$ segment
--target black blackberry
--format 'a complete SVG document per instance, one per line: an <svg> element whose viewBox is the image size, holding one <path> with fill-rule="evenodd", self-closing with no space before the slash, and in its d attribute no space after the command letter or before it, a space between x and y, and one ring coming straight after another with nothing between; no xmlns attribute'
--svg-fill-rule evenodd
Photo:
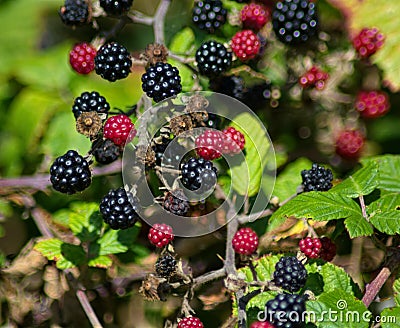
<svg viewBox="0 0 400 328"><path fill-rule="evenodd" d="M304 327L305 324L303 319L304 313L306 310L306 306L305 304L306 300L304 297L297 294L278 294L275 298L267 302L265 306L267 310L267 320L273 323L274 327L279 328L299 328Z"/></svg>
<svg viewBox="0 0 400 328"><path fill-rule="evenodd" d="M190 208L189 202L187 198L181 189L177 189L169 192L166 194L164 199L163 206L166 210L174 214L180 216L184 216L189 210L189 206Z"/></svg>
<svg viewBox="0 0 400 328"><path fill-rule="evenodd" d="M59 11L59 15L63 23L69 26L77 26L82 25L87 22L89 14L89 9L86 1L82 0L66 0L64 4Z"/></svg>
<svg viewBox="0 0 400 328"><path fill-rule="evenodd" d="M128 11L129 11L130 7L132 6L133 0L100 0L100 5L104 10L107 14L118 16Z"/></svg>
<svg viewBox="0 0 400 328"><path fill-rule="evenodd" d="M186 148L175 142L170 144L171 140L166 141L168 142L159 143L155 143L152 147L155 153L156 161L157 166L173 166L181 161L183 157L186 152Z"/></svg>
<svg viewBox="0 0 400 328"><path fill-rule="evenodd" d="M276 3L272 16L273 29L278 39L285 44L296 44L308 41L309 39L317 34L318 26L318 17L315 3L311 2L308 0L284 0Z"/></svg>
<svg viewBox="0 0 400 328"><path fill-rule="evenodd" d="M181 80L178 69L167 63L158 62L153 66L147 68L146 73L142 75L142 88L145 93L156 102L159 102L165 99L176 95L180 93L182 89Z"/></svg>
<svg viewBox="0 0 400 328"><path fill-rule="evenodd" d="M93 142L92 147L92 153L94 156L97 162L101 164L109 164L115 161L119 157L120 153L120 149L116 144L115 146L114 142L109 139L100 139Z"/></svg>
<svg viewBox="0 0 400 328"><path fill-rule="evenodd" d="M99 49L95 57L95 70L98 75L107 80L113 82L117 80L126 78L129 75L132 64L131 56L127 49L122 45L115 42L110 42L112 43L105 44Z"/></svg>
<svg viewBox="0 0 400 328"><path fill-rule="evenodd" d="M214 33L218 29L226 22L227 14L227 10L223 6L222 1L218 0L205 0L201 1L197 1L194 6L192 14L192 20L194 24L198 26L199 29L207 31L209 33Z"/></svg>
<svg viewBox="0 0 400 328"><path fill-rule="evenodd" d="M88 162L74 150L69 150L69 151L55 160L50 169L50 180L54 189L60 192L68 194L73 194L77 192L82 191L91 185L91 173Z"/></svg>
<svg viewBox="0 0 400 328"><path fill-rule="evenodd" d="M173 256L169 254L165 254L165 255L160 256L157 260L155 264L155 269L158 276L165 278L169 278L176 270L176 268L177 262Z"/></svg>
<svg viewBox="0 0 400 328"><path fill-rule="evenodd" d="M93 111L97 112L99 114L107 114L110 109L110 106L106 99L97 92L93 91L91 92L83 92L79 97L75 98L72 111L76 119L84 112L88 112Z"/></svg>
<svg viewBox="0 0 400 328"><path fill-rule="evenodd" d="M201 74L210 77L217 76L226 71L231 66L232 60L232 53L222 44L214 40L210 40L203 43L196 52L195 57L199 70Z"/></svg>
<svg viewBox="0 0 400 328"><path fill-rule="evenodd" d="M239 101L243 101L245 94L245 83L242 77L233 75L223 76L217 78L210 81L209 88L213 91L221 93L239 100Z"/></svg>
<svg viewBox="0 0 400 328"><path fill-rule="evenodd" d="M212 162L205 160L202 158L195 158L191 157L182 167L181 172L181 180L183 185L190 190L194 191L198 190L203 192L209 190L214 187L217 180L217 169L213 166Z"/></svg>
<svg viewBox="0 0 400 328"><path fill-rule="evenodd" d="M263 82L252 86L248 88L244 93L244 98L243 96L242 102L244 103L252 109L256 110L257 109L263 109L269 104L272 97L271 84L267 82Z"/></svg>
<svg viewBox="0 0 400 328"><path fill-rule="evenodd" d="M321 166L313 162L311 170L304 170L301 172L302 182L305 192L314 191L327 191L332 188L332 184L333 176L332 171Z"/></svg>
<svg viewBox="0 0 400 328"><path fill-rule="evenodd" d="M120 187L120 188L114 190L110 190L107 195L104 196L100 204L100 211L103 217L104 222L108 224L113 229L126 229L132 227L136 222L139 218L137 212L138 204L138 200L129 193L128 194L124 188Z"/></svg>
<svg viewBox="0 0 400 328"><path fill-rule="evenodd" d="M221 122L221 118L217 115L212 113L208 113L208 117L207 119L203 121L205 125L205 127L213 129L218 129L219 126Z"/></svg>
<svg viewBox="0 0 400 328"><path fill-rule="evenodd" d="M301 289L305 285L307 278L307 272L303 264L295 257L289 256L285 256L287 257L282 257L276 265L275 270L273 274L273 280L276 286L280 287L291 292L296 292Z"/></svg>

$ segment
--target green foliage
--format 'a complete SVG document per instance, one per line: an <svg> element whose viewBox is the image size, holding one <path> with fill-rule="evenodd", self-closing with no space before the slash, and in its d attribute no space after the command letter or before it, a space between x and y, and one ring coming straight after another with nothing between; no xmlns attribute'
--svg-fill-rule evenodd
<svg viewBox="0 0 400 328"><path fill-rule="evenodd" d="M383 310L380 317L381 319L382 324L382 328L399 328L400 326L400 307L395 307L397 308L388 308Z"/></svg>

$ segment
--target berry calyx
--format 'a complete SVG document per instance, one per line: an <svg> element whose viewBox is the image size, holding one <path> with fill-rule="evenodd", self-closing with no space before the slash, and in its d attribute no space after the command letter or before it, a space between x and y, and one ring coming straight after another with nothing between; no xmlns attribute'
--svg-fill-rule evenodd
<svg viewBox="0 0 400 328"><path fill-rule="evenodd" d="M134 125L128 116L123 114L118 114L120 115L113 116L107 119L105 123L103 132L104 138L109 139L114 142L115 145L122 146L126 144L124 143L130 142L135 137L137 132Z"/></svg>
<svg viewBox="0 0 400 328"><path fill-rule="evenodd" d="M195 141L196 149L197 154L201 157L206 160L213 160L222 157L221 151L223 146L223 142L224 138L222 132L215 130L205 130L201 135L197 137Z"/></svg>
<svg viewBox="0 0 400 328"><path fill-rule="evenodd" d="M155 245L156 247L161 248L169 244L174 238L172 227L170 225L155 223L152 228L151 227L148 234L148 238L151 244Z"/></svg>
<svg viewBox="0 0 400 328"><path fill-rule="evenodd" d="M245 139L244 135L233 127L228 127L222 131L222 132L224 136L223 142L224 140L223 148L222 150L223 154L227 154L231 155L240 153L244 148L245 144Z"/></svg>
<svg viewBox="0 0 400 328"><path fill-rule="evenodd" d="M380 117L385 115L389 111L390 107L389 97L385 92L381 91L360 91L357 96L355 104L355 107L362 117L371 119Z"/></svg>
<svg viewBox="0 0 400 328"><path fill-rule="evenodd" d="M333 259L336 255L336 245L330 238L326 237L323 237L319 240L321 241L321 245L320 258L328 262L332 261Z"/></svg>
<svg viewBox="0 0 400 328"><path fill-rule="evenodd" d="M250 328L275 328L275 326L270 323L266 321L256 321L258 322L253 322L250 326Z"/></svg>
<svg viewBox="0 0 400 328"><path fill-rule="evenodd" d="M301 171L302 182L305 192L314 191L327 191L332 188L332 184L333 176L332 171L321 166L313 162L311 170L305 170Z"/></svg>
<svg viewBox="0 0 400 328"><path fill-rule="evenodd" d="M299 78L299 82L302 87L305 88L314 87L318 90L322 90L325 86L326 85L326 81L329 77L328 73L315 66L312 67L312 68L305 73Z"/></svg>
<svg viewBox="0 0 400 328"><path fill-rule="evenodd" d="M76 44L70 52L69 57L69 61L71 66L77 73L82 74L88 74L93 71L95 67L94 60L96 53L96 49L89 44L85 42Z"/></svg>
<svg viewBox="0 0 400 328"><path fill-rule="evenodd" d="M364 144L364 136L360 131L356 130L346 130L341 132L337 138L336 143L336 153L345 159L354 160L359 158L361 154Z"/></svg>
<svg viewBox="0 0 400 328"><path fill-rule="evenodd" d="M281 258L275 266L275 270L273 274L273 280L276 286L281 287L286 290L290 292L296 292L300 290L305 285L308 275L306 270L304 266L296 257L290 256L286 256Z"/></svg>
<svg viewBox="0 0 400 328"><path fill-rule="evenodd" d="M223 44L213 40L211 40L203 43L196 52L195 58L200 72L203 75L210 77L219 75L227 70L231 66L232 60L232 54Z"/></svg>
<svg viewBox="0 0 400 328"><path fill-rule="evenodd" d="M126 12L129 11L130 7L132 6L133 0L100 0L100 5L104 10L107 14L115 15L117 16L121 15Z"/></svg>
<svg viewBox="0 0 400 328"><path fill-rule="evenodd" d="M188 189L192 191L204 192L212 189L217 181L217 169L213 166L212 162L206 160L202 158L199 159L191 157L182 167L181 172L181 180L183 185Z"/></svg>
<svg viewBox="0 0 400 328"><path fill-rule="evenodd" d="M376 53L378 49L382 47L384 43L384 35L380 33L377 28L363 28L359 33L359 34L354 37L352 41L355 49L361 58L367 58Z"/></svg>
<svg viewBox="0 0 400 328"><path fill-rule="evenodd" d="M177 328L204 328L204 326L200 319L197 317L190 316L184 318L179 321Z"/></svg>
<svg viewBox="0 0 400 328"><path fill-rule="evenodd" d="M231 46L232 50L238 58L242 61L246 61L255 58L259 54L261 43L257 35L251 30L244 30L236 33L233 37L231 41Z"/></svg>
<svg viewBox="0 0 400 328"><path fill-rule="evenodd" d="M192 15L192 21L199 29L204 30L209 33L213 33L221 27L226 22L227 14L227 10L223 6L222 1L218 0L202 0L196 2L193 8Z"/></svg>
<svg viewBox="0 0 400 328"><path fill-rule="evenodd" d="M272 322L274 327L279 328L296 328L303 327L303 314L306 310L305 299L303 296L296 294L279 294L273 299L268 301L265 306L267 310L267 315L268 319L272 318Z"/></svg>
<svg viewBox="0 0 400 328"><path fill-rule="evenodd" d="M266 7L262 5L254 3L244 6L240 14L243 27L246 29L260 30L267 22L269 17L269 13Z"/></svg>
<svg viewBox="0 0 400 328"><path fill-rule="evenodd" d="M315 238L307 237L301 240L300 239L299 246L301 252L302 252L309 258L315 259L319 257L321 250L322 244L319 238Z"/></svg>
<svg viewBox="0 0 400 328"><path fill-rule="evenodd" d="M166 194L164 199L163 206L166 210L174 214L179 216L183 216L188 212L190 207L189 202L187 198L181 189L177 189L169 192Z"/></svg>
<svg viewBox="0 0 400 328"><path fill-rule="evenodd" d="M233 239L232 240L232 244L233 248L236 253L246 255L250 255L256 252L258 245L259 239L255 231L250 228L246 227L247 228L242 228L238 230L235 234Z"/></svg>
<svg viewBox="0 0 400 328"><path fill-rule="evenodd" d="M79 97L75 98L74 103L72 109L73 114L76 119L84 112L89 112L94 111L100 114L107 114L110 109L110 106L106 99L97 92L93 91L91 92L83 92Z"/></svg>
<svg viewBox="0 0 400 328"><path fill-rule="evenodd" d="M165 255L160 256L155 264L155 270L158 276L165 278L169 278L176 270L177 261L176 260L173 256L169 254L165 254Z"/></svg>

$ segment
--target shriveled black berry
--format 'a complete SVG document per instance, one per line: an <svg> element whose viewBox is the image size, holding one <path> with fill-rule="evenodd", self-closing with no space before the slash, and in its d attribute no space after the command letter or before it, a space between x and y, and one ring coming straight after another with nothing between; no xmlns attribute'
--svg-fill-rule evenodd
<svg viewBox="0 0 400 328"><path fill-rule="evenodd" d="M218 92L242 101L245 97L246 88L245 87L245 83L242 77L233 75L227 76L221 76L217 78L211 80L209 87L212 91Z"/></svg>
<svg viewBox="0 0 400 328"><path fill-rule="evenodd" d="M267 302L265 306L267 311L267 320L271 322L276 328L300 328L305 326L303 318L306 307L305 303L306 301L305 297L301 296L297 294L278 294L275 298Z"/></svg>
<svg viewBox="0 0 400 328"><path fill-rule="evenodd" d="M88 162L74 150L69 150L69 151L55 160L50 169L50 180L54 189L60 192L68 194L73 194L83 190L90 186L91 182L91 173Z"/></svg>
<svg viewBox="0 0 400 328"><path fill-rule="evenodd" d="M307 278L307 272L304 266L296 257L290 256L285 256L287 257L282 257L276 265L275 270L273 274L273 280L276 286L281 287L286 290L290 292L296 292L301 289L305 285Z"/></svg>
<svg viewBox="0 0 400 328"><path fill-rule="evenodd" d="M183 185L190 190L195 191L205 191L209 190L214 187L217 180L217 169L213 166L212 162L205 160L202 158L195 158L191 157L182 167L181 172L181 180Z"/></svg>
<svg viewBox="0 0 400 328"><path fill-rule="evenodd" d="M159 102L165 99L176 95L180 93L182 89L181 83L181 79L177 68L167 63L159 62L152 66L147 69L145 74L143 74L141 79L142 83L142 88L145 93L156 102Z"/></svg>
<svg viewBox="0 0 400 328"><path fill-rule="evenodd" d="M165 255L159 257L157 261L156 260L155 268L157 275L164 278L169 278L176 270L176 268L177 262L173 256L169 254L165 254Z"/></svg>
<svg viewBox="0 0 400 328"><path fill-rule="evenodd" d="M195 3L192 14L192 21L199 29L207 31L209 33L214 33L218 29L226 22L227 14L227 10L223 6L222 1L218 0L202 0Z"/></svg>
<svg viewBox="0 0 400 328"><path fill-rule="evenodd" d="M83 92L79 97L75 98L72 111L76 119L84 112L88 112L93 111L97 112L99 114L107 114L110 109L110 106L106 99L97 92L93 91L91 92Z"/></svg>
<svg viewBox="0 0 400 328"><path fill-rule="evenodd" d="M283 0L276 3L272 16L273 29L278 39L285 44L297 44L306 42L311 38L317 34L318 26L318 17L315 3L308 0Z"/></svg>
<svg viewBox="0 0 400 328"><path fill-rule="evenodd" d="M100 5L104 10L107 14L115 15L118 16L128 11L129 11L130 7L132 6L133 0L100 0Z"/></svg>
<svg viewBox="0 0 400 328"><path fill-rule="evenodd" d="M100 211L103 217L104 222L108 224L113 229L126 229L132 227L136 222L139 218L137 212L138 206L138 202L137 198L126 192L125 188L119 187L121 188L110 190L103 198L100 204Z"/></svg>
<svg viewBox="0 0 400 328"><path fill-rule="evenodd" d="M176 215L180 216L184 216L188 211L190 206L187 198L181 189L176 189L178 190L173 190L169 192L166 194L164 199L163 206L166 210Z"/></svg>
<svg viewBox="0 0 400 328"><path fill-rule="evenodd" d="M217 76L226 71L231 66L232 60L232 53L222 44L216 41L212 40L203 43L199 48L196 53L195 57L199 70L201 74L210 77Z"/></svg>
<svg viewBox="0 0 400 328"><path fill-rule="evenodd" d="M98 51L95 57L95 70L97 74L108 81L113 82L117 80L126 78L129 75L132 64L131 56L127 49L122 45L115 42L111 42L103 45Z"/></svg>
<svg viewBox="0 0 400 328"><path fill-rule="evenodd" d="M66 0L64 4L59 11L59 15L63 23L69 26L77 26L82 25L87 22L89 14L89 9L86 1L82 0Z"/></svg>
<svg viewBox="0 0 400 328"><path fill-rule="evenodd" d="M311 170L303 170L301 173L304 189L305 192L314 191L327 191L332 188L332 184L333 176L332 171L321 166L313 162Z"/></svg>
<svg viewBox="0 0 400 328"><path fill-rule="evenodd" d="M113 141L109 139L99 139L101 140L96 140L92 145L92 153L94 156L97 162L101 164L109 164L117 160L120 154L120 150L119 146L115 145Z"/></svg>

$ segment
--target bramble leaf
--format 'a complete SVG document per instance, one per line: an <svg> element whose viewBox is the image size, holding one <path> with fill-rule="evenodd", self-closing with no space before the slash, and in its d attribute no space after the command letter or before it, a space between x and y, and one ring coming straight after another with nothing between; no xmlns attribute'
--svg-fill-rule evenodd
<svg viewBox="0 0 400 328"><path fill-rule="evenodd" d="M88 265L91 267L105 268L109 268L112 264L112 260L109 256L105 255L100 255L95 258L89 260Z"/></svg>
<svg viewBox="0 0 400 328"><path fill-rule="evenodd" d="M69 217L69 226L73 233L82 241L91 241L95 240L99 236L103 221L98 210L98 204L94 203L73 203L71 207L71 213Z"/></svg>
<svg viewBox="0 0 400 328"><path fill-rule="evenodd" d="M380 316L382 325L382 328L399 328L400 326L400 307L396 307L394 308L387 308L383 310Z"/></svg>

